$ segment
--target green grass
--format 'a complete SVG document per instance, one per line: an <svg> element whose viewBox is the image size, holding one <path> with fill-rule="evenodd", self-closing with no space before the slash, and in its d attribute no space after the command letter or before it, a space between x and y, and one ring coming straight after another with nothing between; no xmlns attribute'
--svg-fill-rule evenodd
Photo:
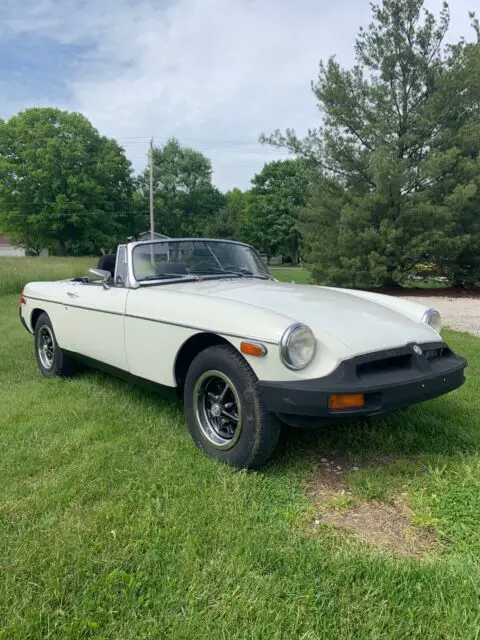
<svg viewBox="0 0 480 640"><path fill-rule="evenodd" d="M58 280L87 274L89 268L96 266L97 259L93 257L75 258L45 257L15 258L0 257L0 296L8 294L20 293L24 285L30 281ZM310 282L310 275L308 271L302 268L291 268L287 269L271 269L272 275L280 281L289 282L293 281L300 284L306 284Z"/></svg>
<svg viewBox="0 0 480 640"><path fill-rule="evenodd" d="M289 283L293 282L299 284L309 284L311 280L310 273L306 269L292 267L294 268L289 268L279 269L271 268L270 272L273 276L275 278L280 281Z"/></svg>
<svg viewBox="0 0 480 640"><path fill-rule="evenodd" d="M391 417L303 432L287 431L273 461L260 472L239 472L207 458L193 446L179 405L93 371L69 380L45 380L36 370L31 339L18 322L17 295L0 297L0 469L0 639L152 638L219 639L347 638L364 639L420 638L426 640L479 637L480 534L480 340L464 334L446 333L453 347L470 358L469 380L460 391ZM388 498L403 491L419 522L433 527L438 541L436 552L422 560L386 555L328 527L314 537L305 525L312 512L304 488L311 476L315 458L335 451L362 457L393 455L397 462L360 470L352 479L353 499Z"/></svg>
<svg viewBox="0 0 480 640"><path fill-rule="evenodd" d="M43 257L0 257L0 296L5 294L16 293L20 294L24 285L30 281L60 280L60 279L86 275L89 268L96 266L97 259L92 257L78 258Z"/></svg>

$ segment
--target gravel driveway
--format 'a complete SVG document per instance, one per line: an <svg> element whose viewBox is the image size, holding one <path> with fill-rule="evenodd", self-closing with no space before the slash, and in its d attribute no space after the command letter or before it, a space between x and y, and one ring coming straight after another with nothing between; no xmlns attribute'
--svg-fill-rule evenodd
<svg viewBox="0 0 480 640"><path fill-rule="evenodd" d="M423 297L415 296L407 296L406 298L414 302L437 309L441 314L443 324L456 330L469 332L480 337L480 298L472 298L462 297L454 298L434 296Z"/></svg>

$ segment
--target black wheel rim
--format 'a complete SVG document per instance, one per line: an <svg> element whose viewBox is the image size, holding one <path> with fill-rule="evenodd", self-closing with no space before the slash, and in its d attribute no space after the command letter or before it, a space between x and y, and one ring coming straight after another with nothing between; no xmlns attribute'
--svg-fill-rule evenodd
<svg viewBox="0 0 480 640"><path fill-rule="evenodd" d="M53 335L51 329L47 325L43 325L38 332L37 347L38 357L43 368L48 371L52 369L54 365L55 355L55 345Z"/></svg>
<svg viewBox="0 0 480 640"><path fill-rule="evenodd" d="M193 404L197 421L203 435L215 448L224 450L232 448L240 437L242 425L241 405L238 393L231 379L222 372L211 370L203 373L196 382L193 394Z"/></svg>

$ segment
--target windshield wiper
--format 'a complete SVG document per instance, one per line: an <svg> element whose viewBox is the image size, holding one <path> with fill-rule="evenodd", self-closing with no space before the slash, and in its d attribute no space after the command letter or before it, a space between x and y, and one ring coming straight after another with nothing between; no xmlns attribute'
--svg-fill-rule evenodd
<svg viewBox="0 0 480 640"><path fill-rule="evenodd" d="M214 267L209 267L208 269L201 272L195 272L199 275L207 275L214 274L231 276L242 277L252 277L262 279L270 279L270 276L262 274L256 274L249 270L245 268L241 268L237 271Z"/></svg>
<svg viewBox="0 0 480 640"><path fill-rule="evenodd" d="M243 273L235 271L227 270L222 268L212 267L208 267L210 268L199 271L194 272L195 274L200 276L207 275L211 275L215 274L224 275L241 277Z"/></svg>
<svg viewBox="0 0 480 640"><path fill-rule="evenodd" d="M167 273L162 274L154 275L147 276L137 281L142 282L155 280L168 279L176 278L181 279L189 278L192 279L198 279L198 276L195 274L183 274L173 273L171 274Z"/></svg>
<svg viewBox="0 0 480 640"><path fill-rule="evenodd" d="M244 277L262 279L271 279L270 276L262 274L255 274L249 270L245 269L240 271L226 270L222 268L213 267L209 267L208 270L204 270L197 272L192 272L188 274L168 273L147 276L137 281L140 282L139 283L170 279L193 280L201 280L203 276L215 275L241 278Z"/></svg>

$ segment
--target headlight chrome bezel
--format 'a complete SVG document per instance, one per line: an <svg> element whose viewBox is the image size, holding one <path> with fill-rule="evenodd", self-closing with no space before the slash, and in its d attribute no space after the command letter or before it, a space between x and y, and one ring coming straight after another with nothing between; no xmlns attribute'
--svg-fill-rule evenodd
<svg viewBox="0 0 480 640"><path fill-rule="evenodd" d="M422 322L426 324L438 333L440 332L442 326L442 322L441 315L439 311L433 308L428 308L424 313L422 317Z"/></svg>
<svg viewBox="0 0 480 640"><path fill-rule="evenodd" d="M291 325L287 328L282 336L280 344L280 356L282 361L285 366L292 370L301 370L308 366L312 361L315 355L316 349L316 340L313 332L309 326L299 322ZM289 352L289 345L292 338L298 330L304 330L310 333L313 339L313 348L311 358L306 362L302 364L295 364L291 359Z"/></svg>

